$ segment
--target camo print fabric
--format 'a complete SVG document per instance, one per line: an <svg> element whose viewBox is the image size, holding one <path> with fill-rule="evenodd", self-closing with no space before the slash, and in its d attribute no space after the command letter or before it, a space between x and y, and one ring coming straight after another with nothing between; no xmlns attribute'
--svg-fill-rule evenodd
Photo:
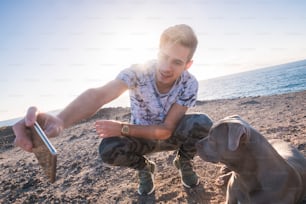
<svg viewBox="0 0 306 204"><path fill-rule="evenodd" d="M198 87L198 83L195 77L187 71L184 71L167 94L160 94L156 86L155 75L157 65L157 61L154 60L142 65L134 65L120 72L117 78L123 81L128 85L129 89L131 113L131 123L141 125L162 124L169 110L174 103L176 103L183 106L190 107L194 106L196 102Z"/></svg>
<svg viewBox="0 0 306 204"><path fill-rule="evenodd" d="M162 151L178 150L178 154L188 159L192 159L196 153L195 143L208 135L208 132L213 123L211 119L207 115L203 114L186 114L180 122L173 135L169 139L165 140L153 140L143 139L131 137L125 137L121 136L108 138L103 139L100 145L99 149L100 155L103 161L108 164L116 166L124 166L140 170L144 167L146 163L146 159L145 155L150 153Z"/></svg>

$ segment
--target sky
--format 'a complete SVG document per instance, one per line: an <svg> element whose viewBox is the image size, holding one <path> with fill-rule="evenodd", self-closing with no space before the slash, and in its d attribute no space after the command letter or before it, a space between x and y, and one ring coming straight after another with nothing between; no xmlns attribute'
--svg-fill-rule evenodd
<svg viewBox="0 0 306 204"><path fill-rule="evenodd" d="M199 42L197 50L194 56L194 65L188 70L200 80L261 68L299 60L306 58L306 0L189 0L120 0L43 0L1 0L0 6L0 121L23 116L29 106L35 105L42 111L48 111L62 109L77 96L88 88L101 86L108 81L116 77L120 70L136 63L140 63L156 57L158 50L159 37L163 30L170 26L183 23L191 26L197 34ZM122 105L119 98L117 104Z"/></svg>

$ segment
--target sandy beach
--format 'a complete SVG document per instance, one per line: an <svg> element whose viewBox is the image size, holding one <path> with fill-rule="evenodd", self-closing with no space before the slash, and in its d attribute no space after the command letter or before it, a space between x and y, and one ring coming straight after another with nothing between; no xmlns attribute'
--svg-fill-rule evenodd
<svg viewBox="0 0 306 204"><path fill-rule="evenodd" d="M110 119L128 121L130 115L129 108L107 108L101 110L91 118L81 122L64 131L62 135L51 139L58 152L57 174L56 183L49 183L38 164L34 154L27 153L13 146L14 136L10 127L0 128L0 203L134 203L222 203L225 199L225 188L218 187L215 183L221 165L204 162L197 156L194 160L194 168L200 177L201 181L198 187L191 189L187 189L182 186L178 172L172 164L174 157L174 152L165 152L157 153L147 156L158 164L155 174L155 194L148 196L139 196L136 191L138 184L137 176L135 170L119 167L109 167L102 163L98 154L98 147L101 140L97 135L93 125L96 120L102 119ZM256 97L249 97L225 100L198 101L197 106L189 110L189 112L202 112L207 114L215 121L230 115L239 115L267 138L278 138L290 143L306 156L306 91L279 95Z"/></svg>

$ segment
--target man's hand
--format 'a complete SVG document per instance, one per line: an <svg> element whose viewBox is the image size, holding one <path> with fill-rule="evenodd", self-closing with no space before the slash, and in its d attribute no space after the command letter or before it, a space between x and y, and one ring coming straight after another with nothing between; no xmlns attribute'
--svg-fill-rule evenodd
<svg viewBox="0 0 306 204"><path fill-rule="evenodd" d="M30 107L27 112L25 118L19 121L15 124L13 126L13 130L16 136L15 141L14 140L15 145L20 147L26 151L31 152L32 152L33 145L31 139L31 131L29 127L32 127L36 121L38 122L48 137L54 137L60 134L63 129L63 122L60 118L44 113L39 113L38 109L35 107Z"/></svg>
<svg viewBox="0 0 306 204"><path fill-rule="evenodd" d="M116 136L120 136L121 134L121 130L122 124L120 121L110 120L98 120L100 121L96 121L95 126L96 130L98 134L101 138L106 138Z"/></svg>

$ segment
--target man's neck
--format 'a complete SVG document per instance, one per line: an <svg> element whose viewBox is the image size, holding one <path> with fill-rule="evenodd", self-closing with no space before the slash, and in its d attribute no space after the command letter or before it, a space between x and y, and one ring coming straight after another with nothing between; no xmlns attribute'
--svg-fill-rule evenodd
<svg viewBox="0 0 306 204"><path fill-rule="evenodd" d="M157 80L156 82L156 86L159 92L159 93L164 94L168 93L172 88L176 81L175 81L170 84L165 84L159 83Z"/></svg>

